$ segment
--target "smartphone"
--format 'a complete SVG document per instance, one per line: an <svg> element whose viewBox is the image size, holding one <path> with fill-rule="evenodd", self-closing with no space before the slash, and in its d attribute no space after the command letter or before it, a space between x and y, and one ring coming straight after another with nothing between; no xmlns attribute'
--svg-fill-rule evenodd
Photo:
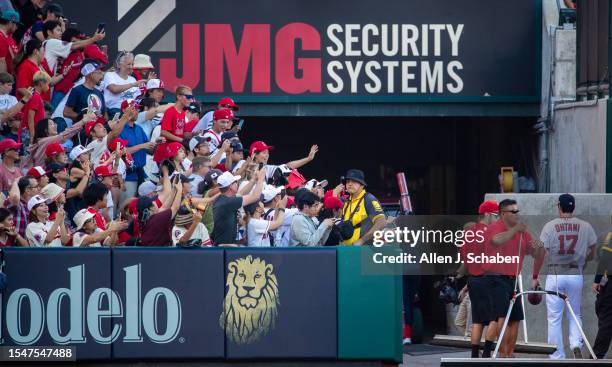
<svg viewBox="0 0 612 367"><path fill-rule="evenodd" d="M259 163L258 169L260 170L264 167L264 163Z"/></svg>
<svg viewBox="0 0 612 367"><path fill-rule="evenodd" d="M114 121L119 120L119 119L121 115L121 114L122 113L118 112L116 113L115 113L112 119Z"/></svg>
<svg viewBox="0 0 612 367"><path fill-rule="evenodd" d="M238 125L237 125L239 129L242 129L244 124L244 119L240 119Z"/></svg>
<svg viewBox="0 0 612 367"><path fill-rule="evenodd" d="M99 33L104 32L106 24L107 23L102 22L98 24L97 28L97 32Z"/></svg>

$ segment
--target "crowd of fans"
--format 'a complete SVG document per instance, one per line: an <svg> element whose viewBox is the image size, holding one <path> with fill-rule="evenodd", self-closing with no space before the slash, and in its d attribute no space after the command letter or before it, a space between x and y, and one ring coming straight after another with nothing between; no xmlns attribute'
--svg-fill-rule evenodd
<svg viewBox="0 0 612 367"><path fill-rule="evenodd" d="M189 86L167 86L159 79L149 56L124 51L112 58L100 44L106 34L101 27L90 37L68 24L60 5L42 0L29 0L17 9L4 6L0 18L0 122L2 126L0 146L0 246L187 246L238 244L252 246L307 246L363 243L384 225L382 209L374 197L365 192L365 177L360 170L349 170L345 180L333 189L326 181L307 180L296 170L315 159L319 147L313 145L305 157L280 165L268 164L273 147L260 140L252 142L246 150L240 136L242 120L237 117L239 106L230 98L222 98L209 112L196 100ZM167 89L174 92L174 102L168 103Z"/></svg>

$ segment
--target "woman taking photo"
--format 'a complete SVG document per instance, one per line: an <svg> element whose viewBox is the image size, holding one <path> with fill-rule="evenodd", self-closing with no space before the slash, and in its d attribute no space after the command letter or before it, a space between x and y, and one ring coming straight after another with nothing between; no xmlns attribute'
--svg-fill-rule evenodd
<svg viewBox="0 0 612 367"><path fill-rule="evenodd" d="M16 232L15 226L14 222L13 217L9 210L5 208L0 208L0 247L11 246L28 246L28 242L21 236Z"/></svg>
<svg viewBox="0 0 612 367"><path fill-rule="evenodd" d="M30 222L26 228L26 237L31 247L61 247L69 242L70 238L66 229L64 222L65 213L62 205L59 208L54 222L49 222L49 209L45 202L45 198L40 195L36 195L29 200L27 206L29 213L29 220Z"/></svg>

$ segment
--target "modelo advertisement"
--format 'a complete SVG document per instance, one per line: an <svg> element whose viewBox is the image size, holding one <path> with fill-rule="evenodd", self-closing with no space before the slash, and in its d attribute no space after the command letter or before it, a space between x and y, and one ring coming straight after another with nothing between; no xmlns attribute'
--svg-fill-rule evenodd
<svg viewBox="0 0 612 367"><path fill-rule="evenodd" d="M336 249L277 250L167 249L126 248L120 249L6 249L5 257L8 288L3 292L0 313L0 345L25 347L44 346L75 346L76 360L177 359L311 358L333 359L337 357Z"/></svg>
<svg viewBox="0 0 612 367"><path fill-rule="evenodd" d="M391 0L383 2L272 0L263 1L211 0L207 1L187 0L113 0L92 12L89 3L76 0L62 1L70 22L75 22L84 33L92 34L99 22L106 22L106 38L100 43L108 45L110 55L117 55L118 49L149 55L169 91L181 83L192 87L195 95L209 102L222 95L231 95L243 102L530 102L538 101L539 66L541 31L541 3L537 1L477 0L462 2L447 0Z"/></svg>

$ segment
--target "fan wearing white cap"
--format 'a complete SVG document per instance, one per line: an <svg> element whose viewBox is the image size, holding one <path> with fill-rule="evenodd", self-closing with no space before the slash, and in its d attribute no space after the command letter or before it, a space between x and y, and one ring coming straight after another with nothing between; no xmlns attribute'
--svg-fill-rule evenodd
<svg viewBox="0 0 612 367"><path fill-rule="evenodd" d="M240 208L258 201L262 192L265 179L265 168L258 171L251 183L255 187L247 195L240 197L236 196L238 189L238 182L241 176L235 176L229 172L225 172L217 178L217 183L220 189L221 194L214 203L213 208L214 225L213 232L213 238L216 244L232 244L236 243L238 232L238 228L237 213Z"/></svg>
<svg viewBox="0 0 612 367"><path fill-rule="evenodd" d="M159 104L163 100L164 96L164 90L165 86L163 82L159 79L150 79L147 81L146 88L145 96L153 99Z"/></svg>
<svg viewBox="0 0 612 367"><path fill-rule="evenodd" d="M325 194L324 189L328 184L328 180L319 181L315 179L311 179L306 183L304 187L308 190L316 194L319 198L323 199Z"/></svg>
<svg viewBox="0 0 612 367"><path fill-rule="evenodd" d="M102 247L102 243L106 246L111 246L117 243L117 236L119 232L125 230L127 227L127 221L113 221L108 225L107 230L101 230L97 225L95 219L95 213L87 209L82 209L76 213L73 219L77 230L73 235L73 247Z"/></svg>
<svg viewBox="0 0 612 367"><path fill-rule="evenodd" d="M296 208L285 208L283 220L280 226L276 229L270 232L271 235L270 240L271 245L275 247L287 247L289 242L289 233L293 216L300 211ZM263 197L264 211L262 218L269 221L275 220L276 210L278 205L281 201L281 196L284 190L284 187L275 187L271 185L266 185L262 193Z"/></svg>
<svg viewBox="0 0 612 367"><path fill-rule="evenodd" d="M46 203L46 199L41 195L36 195L29 200L27 206L30 222L26 228L26 237L31 247L61 247L67 244L70 238L64 223L65 212L61 205L59 208L54 222L49 221L49 209Z"/></svg>
<svg viewBox="0 0 612 367"><path fill-rule="evenodd" d="M60 117L68 118L73 121L77 121L79 116L87 110L105 115L106 111L106 106L103 94L97 87L104 77L104 73L98 63L94 62L90 62L81 67L81 74L84 78L82 84L75 83L75 85L70 91L67 97Z"/></svg>

